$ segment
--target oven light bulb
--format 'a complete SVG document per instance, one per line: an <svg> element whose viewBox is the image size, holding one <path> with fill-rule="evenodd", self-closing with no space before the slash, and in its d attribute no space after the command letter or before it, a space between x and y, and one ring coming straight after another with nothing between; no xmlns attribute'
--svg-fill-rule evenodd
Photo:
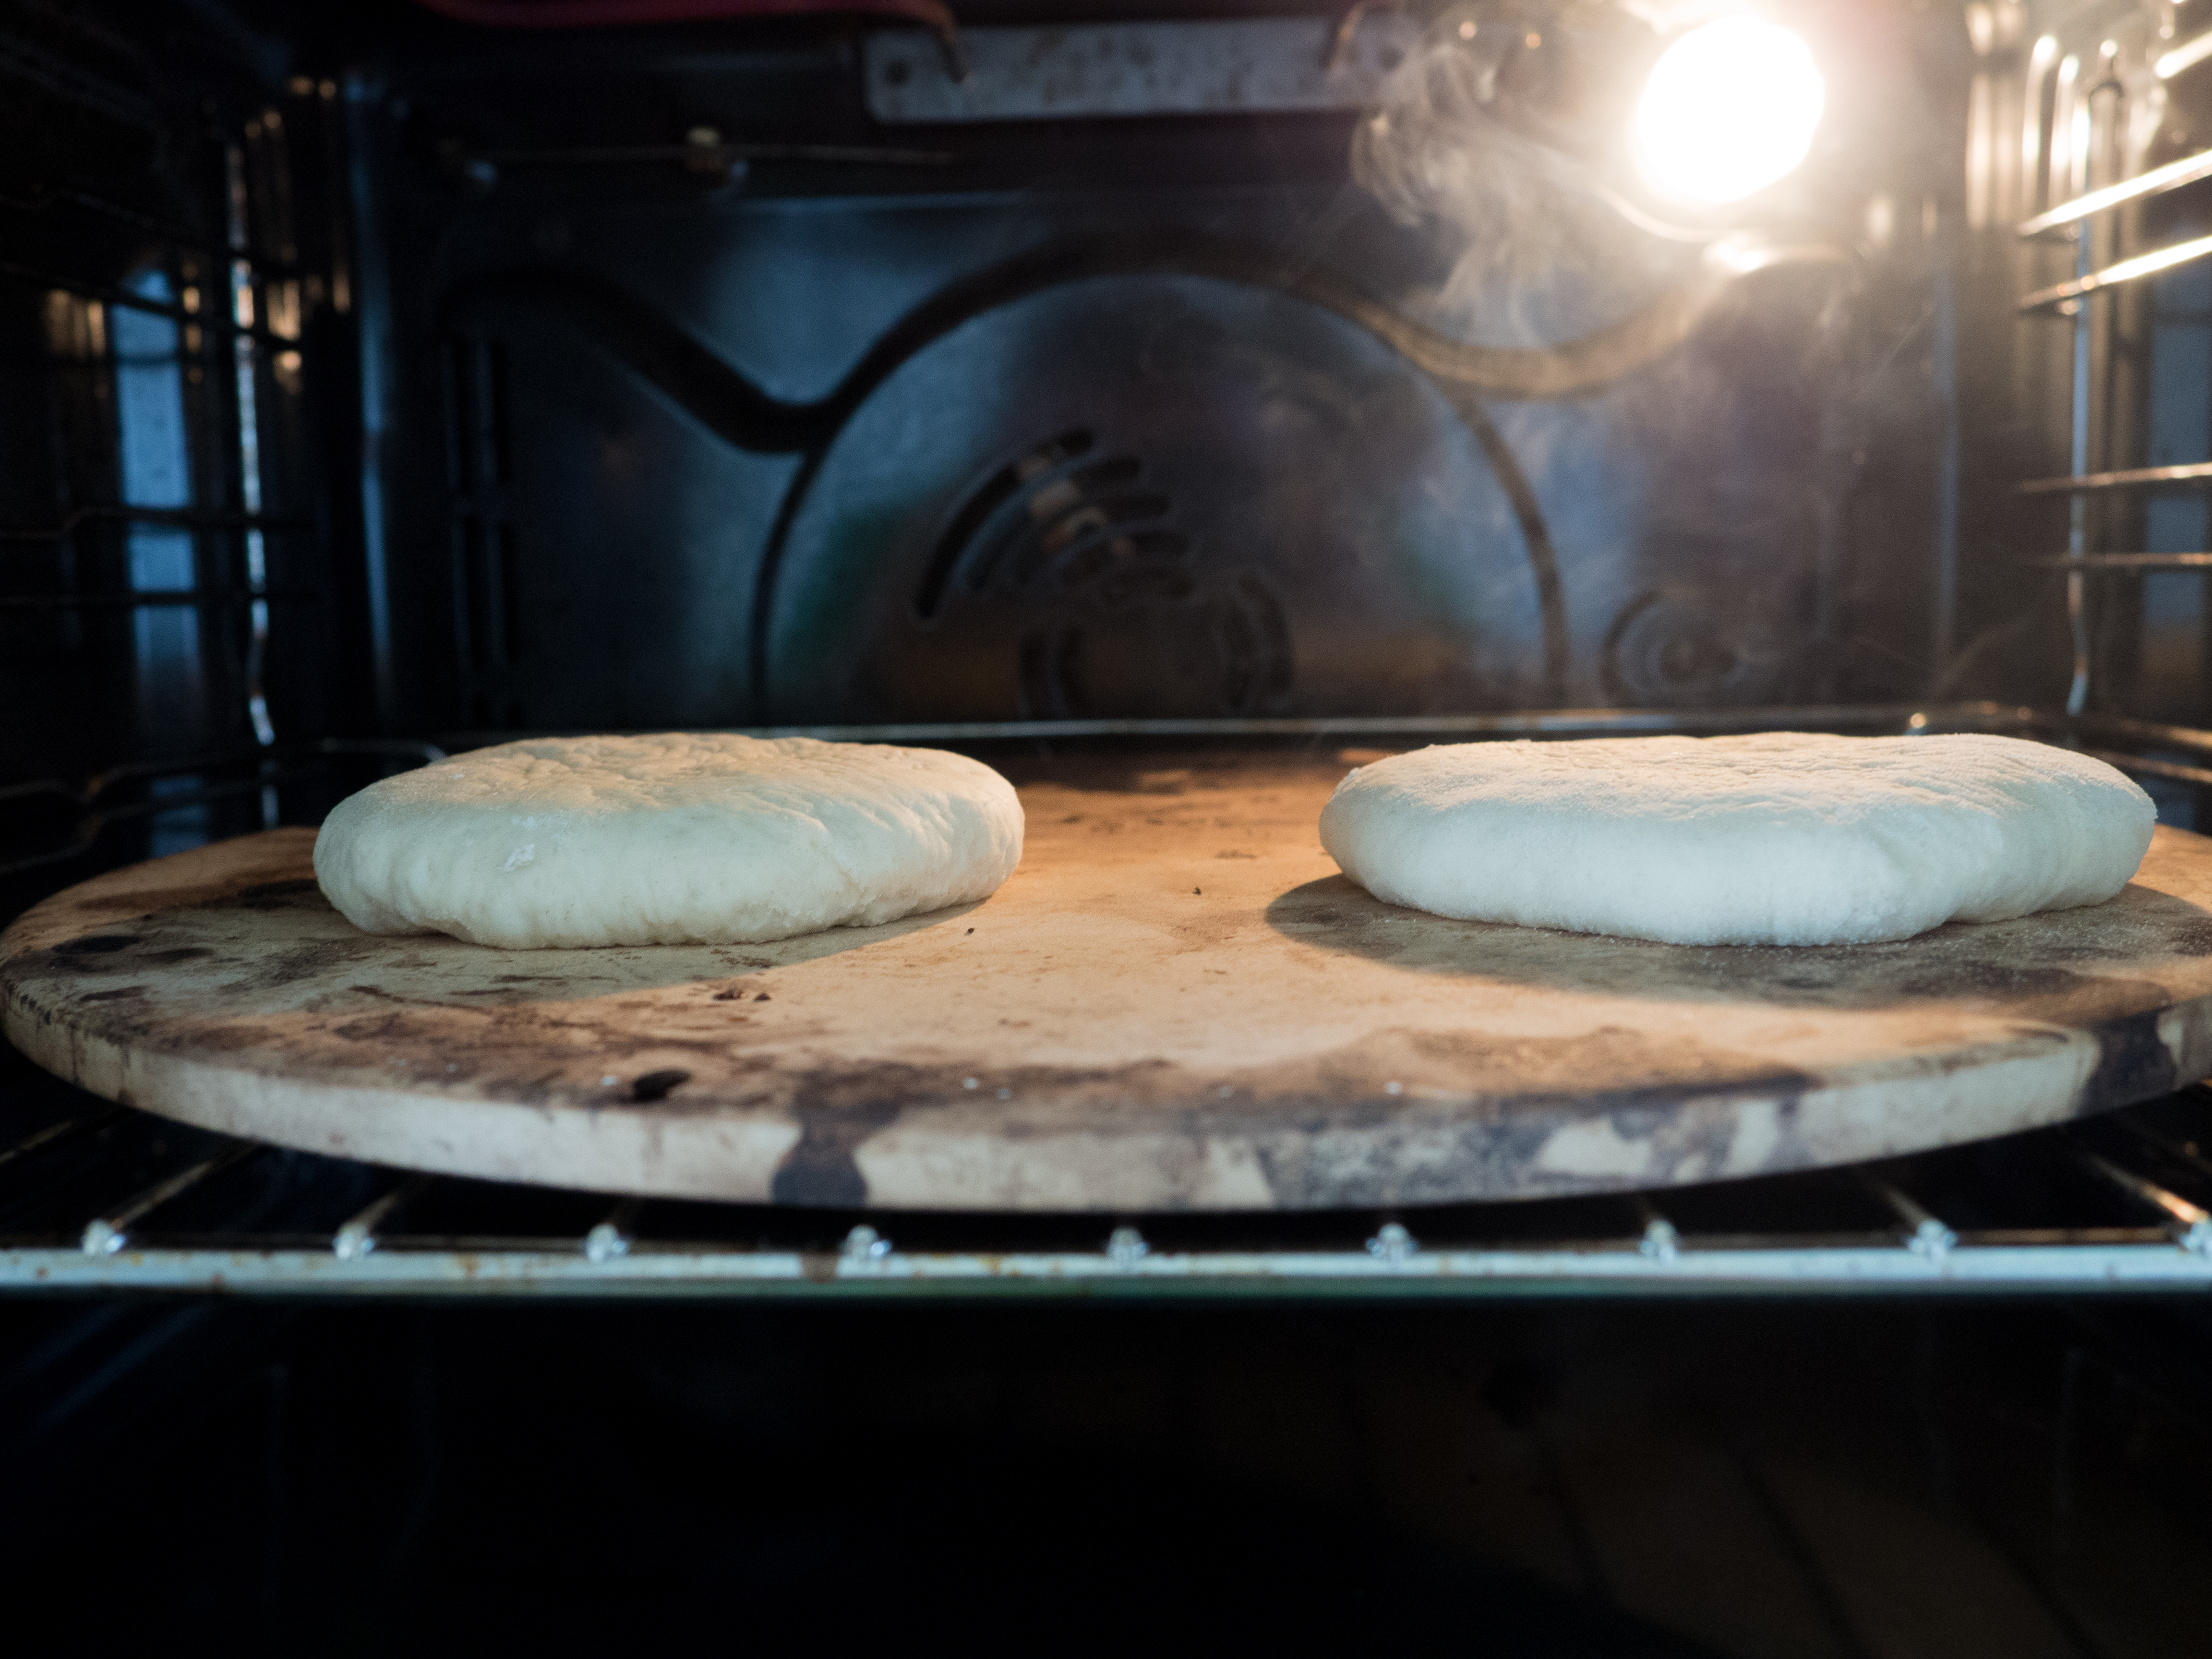
<svg viewBox="0 0 2212 1659"><path fill-rule="evenodd" d="M1672 194L1715 204L1737 200L1780 179L1807 156L1825 104L1825 82L1803 39L1784 27L1753 16L1736 15L1717 19L1683 33L1664 52L1653 69L1636 112L1632 135L1639 160L1653 183Z"/></svg>

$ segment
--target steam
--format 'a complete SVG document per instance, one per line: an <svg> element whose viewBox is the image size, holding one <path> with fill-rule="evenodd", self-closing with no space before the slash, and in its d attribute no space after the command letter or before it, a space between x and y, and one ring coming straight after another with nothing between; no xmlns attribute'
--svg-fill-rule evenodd
<svg viewBox="0 0 2212 1659"><path fill-rule="evenodd" d="M1498 399L1490 411L1543 505L1567 587L1574 696L1728 702L1818 701L1846 692L1919 696L1924 663L1888 623L1905 557L1861 548L1843 511L1871 432L1936 419L1929 386L1890 343L1876 360L1856 357L1857 272L1827 184L1744 210L1680 210L1706 222L1680 226L1631 185L1626 144L1650 49L1702 18L1703 5L1610 0L1463 0L1441 15L1386 82L1352 140L1352 176L1396 220L1423 230L1435 259L1430 284L1401 302L1430 329L1481 345L1554 349L1632 317L1682 283L1723 234L1762 257L1729 268L1757 285L1712 310L1704 346L1656 356L1564 419L1540 404ZM1642 684L1630 669L1683 647L1724 667L1682 684ZM1540 54L1559 51L1554 64L1589 73L1546 82ZM1804 276L1748 276L1786 266Z"/></svg>
<svg viewBox="0 0 2212 1659"><path fill-rule="evenodd" d="M1382 85L1378 107L1355 130L1352 176L1402 224L1433 226L1452 262L1445 277L1414 301L1430 327L1480 343L1521 348L1555 344L1621 319L1683 274L1710 232L1680 232L1623 204L1590 163L1508 127L1492 114L1501 59L1486 41L1516 24L1500 7L1448 11Z"/></svg>

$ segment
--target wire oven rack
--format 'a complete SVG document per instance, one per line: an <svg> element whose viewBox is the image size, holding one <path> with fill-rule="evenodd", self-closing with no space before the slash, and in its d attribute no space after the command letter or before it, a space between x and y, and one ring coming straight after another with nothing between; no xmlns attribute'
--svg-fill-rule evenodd
<svg viewBox="0 0 2212 1659"><path fill-rule="evenodd" d="M868 1214L621 1197L410 1173L222 1137L94 1101L15 1061L21 1086L0 1088L10 1143L0 1150L0 1292L159 1291L289 1296L538 1297L1222 1296L1444 1297L2173 1291L2212 1289L2212 1091L2203 1085L2106 1116L1884 1163L1655 1193L1378 1212L1218 1216Z"/></svg>

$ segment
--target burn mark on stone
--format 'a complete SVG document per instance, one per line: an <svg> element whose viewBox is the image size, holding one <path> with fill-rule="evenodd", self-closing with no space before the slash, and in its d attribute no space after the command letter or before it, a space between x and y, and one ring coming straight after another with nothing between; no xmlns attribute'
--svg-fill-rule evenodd
<svg viewBox="0 0 2212 1659"><path fill-rule="evenodd" d="M1244 1074L1255 1093L1252 1106L1208 1105L1188 1115L1187 1133L1247 1139L1281 1208L1440 1202L1474 1186L1577 1192L1712 1178L1726 1167L1745 1103L1771 1102L1778 1127L1794 1133L1799 1098L1820 1084L1817 1077L1759 1056L1662 1040L1620 1028L1602 1028L1571 1038L1505 1038L1392 1031L1315 1060ZM1546 1169L1547 1144L1564 1131L1610 1139L1628 1160L1617 1172L1597 1167ZM1468 1097L1440 1119L1410 1091L1391 1097L1375 1092L1376 1075L1413 1079Z"/></svg>
<svg viewBox="0 0 2212 1659"><path fill-rule="evenodd" d="M2170 947L2175 954L2191 958L2200 958L2212 955L2212 917L2199 921L2187 921L2171 927L2168 931Z"/></svg>
<svg viewBox="0 0 2212 1659"><path fill-rule="evenodd" d="M147 943L141 935L100 934L65 940L46 951L19 959L24 969L73 975L99 975L115 972L140 973L146 969L213 955L207 947L180 947L149 951L137 948Z"/></svg>
<svg viewBox="0 0 2212 1659"><path fill-rule="evenodd" d="M311 878L259 883L240 888L228 901L229 907L257 910L270 910L289 908L293 900L311 893L319 896L319 883Z"/></svg>
<svg viewBox="0 0 2212 1659"><path fill-rule="evenodd" d="M690 1079L692 1073L684 1069L669 1068L648 1073L635 1079L631 1085L630 1097L635 1103L647 1103L665 1099L672 1091Z"/></svg>
<svg viewBox="0 0 2212 1659"><path fill-rule="evenodd" d="M2044 1000L2066 996L2087 988L2084 976L2065 968L2024 965L1982 958L1972 958L1943 965L1941 971L1901 979L1896 989L1905 997L1940 999Z"/></svg>
<svg viewBox="0 0 2212 1659"><path fill-rule="evenodd" d="M816 1207L856 1207L866 1204L867 1185L857 1165L856 1154L860 1145L897 1119L902 1107L895 1097L800 1109L801 1137L784 1155L772 1176L769 1197L775 1203Z"/></svg>
<svg viewBox="0 0 2212 1659"><path fill-rule="evenodd" d="M959 1067L923 1067L889 1062L844 1071L817 1072L797 1079L787 1109L801 1131L799 1140L786 1152L770 1179L770 1196L773 1202L822 1208L859 1207L866 1201L867 1185L856 1163L857 1151L871 1138L900 1121L902 1115L958 1107L964 1100ZM1074 1084L1109 1080L1116 1074L1103 1072L1057 1073ZM1017 1139L1023 1133L1019 1125L1006 1125L1002 1132Z"/></svg>
<svg viewBox="0 0 2212 1659"><path fill-rule="evenodd" d="M182 946L144 953L138 960L147 965L167 965L211 957L215 954L211 948L200 946Z"/></svg>
<svg viewBox="0 0 2212 1659"><path fill-rule="evenodd" d="M190 1033L189 1046L193 1050L216 1052L233 1052L269 1048L271 1036L265 1028L252 1024L195 1026Z"/></svg>
<svg viewBox="0 0 2212 1659"><path fill-rule="evenodd" d="M2041 953L2052 961L2068 963L2093 963L2130 960L2133 953L2108 946L2092 944L2051 944L2042 948ZM2177 949L2173 953L2188 957L2204 953Z"/></svg>
<svg viewBox="0 0 2212 1659"><path fill-rule="evenodd" d="M397 1042L417 1036L416 1023L404 1014L395 1012L377 1017L352 1020L331 1028L331 1034L349 1042Z"/></svg>
<svg viewBox="0 0 2212 1659"><path fill-rule="evenodd" d="M323 977L334 969L360 959L365 954L374 953L374 945L364 945L359 939L350 939L318 942L278 951L256 960L248 983L257 988L273 988Z"/></svg>
<svg viewBox="0 0 2212 1659"><path fill-rule="evenodd" d="M222 902L227 896L227 889L213 885L192 888L134 889L114 894L69 895L71 908L81 913L138 917Z"/></svg>
<svg viewBox="0 0 2212 1659"><path fill-rule="evenodd" d="M2081 1109L2091 1110L2127 1104L2172 1091L2179 1083L2173 1055L2159 1034L2160 1010L2155 1008L2109 1021L2094 1031L2100 1048L2098 1064L2083 1086L2078 1103Z"/></svg>

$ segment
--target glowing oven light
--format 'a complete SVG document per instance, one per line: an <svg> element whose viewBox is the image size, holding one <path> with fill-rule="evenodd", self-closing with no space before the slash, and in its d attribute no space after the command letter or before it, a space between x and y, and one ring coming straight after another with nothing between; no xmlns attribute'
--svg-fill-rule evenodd
<svg viewBox="0 0 2212 1659"><path fill-rule="evenodd" d="M1733 202L1781 179L1804 161L1826 100L1824 81L1804 40L1786 28L1755 17L1730 15L1691 30L1669 46L1654 67L1636 112L1633 133L1638 158L1653 183L1671 194L1711 203Z"/></svg>

